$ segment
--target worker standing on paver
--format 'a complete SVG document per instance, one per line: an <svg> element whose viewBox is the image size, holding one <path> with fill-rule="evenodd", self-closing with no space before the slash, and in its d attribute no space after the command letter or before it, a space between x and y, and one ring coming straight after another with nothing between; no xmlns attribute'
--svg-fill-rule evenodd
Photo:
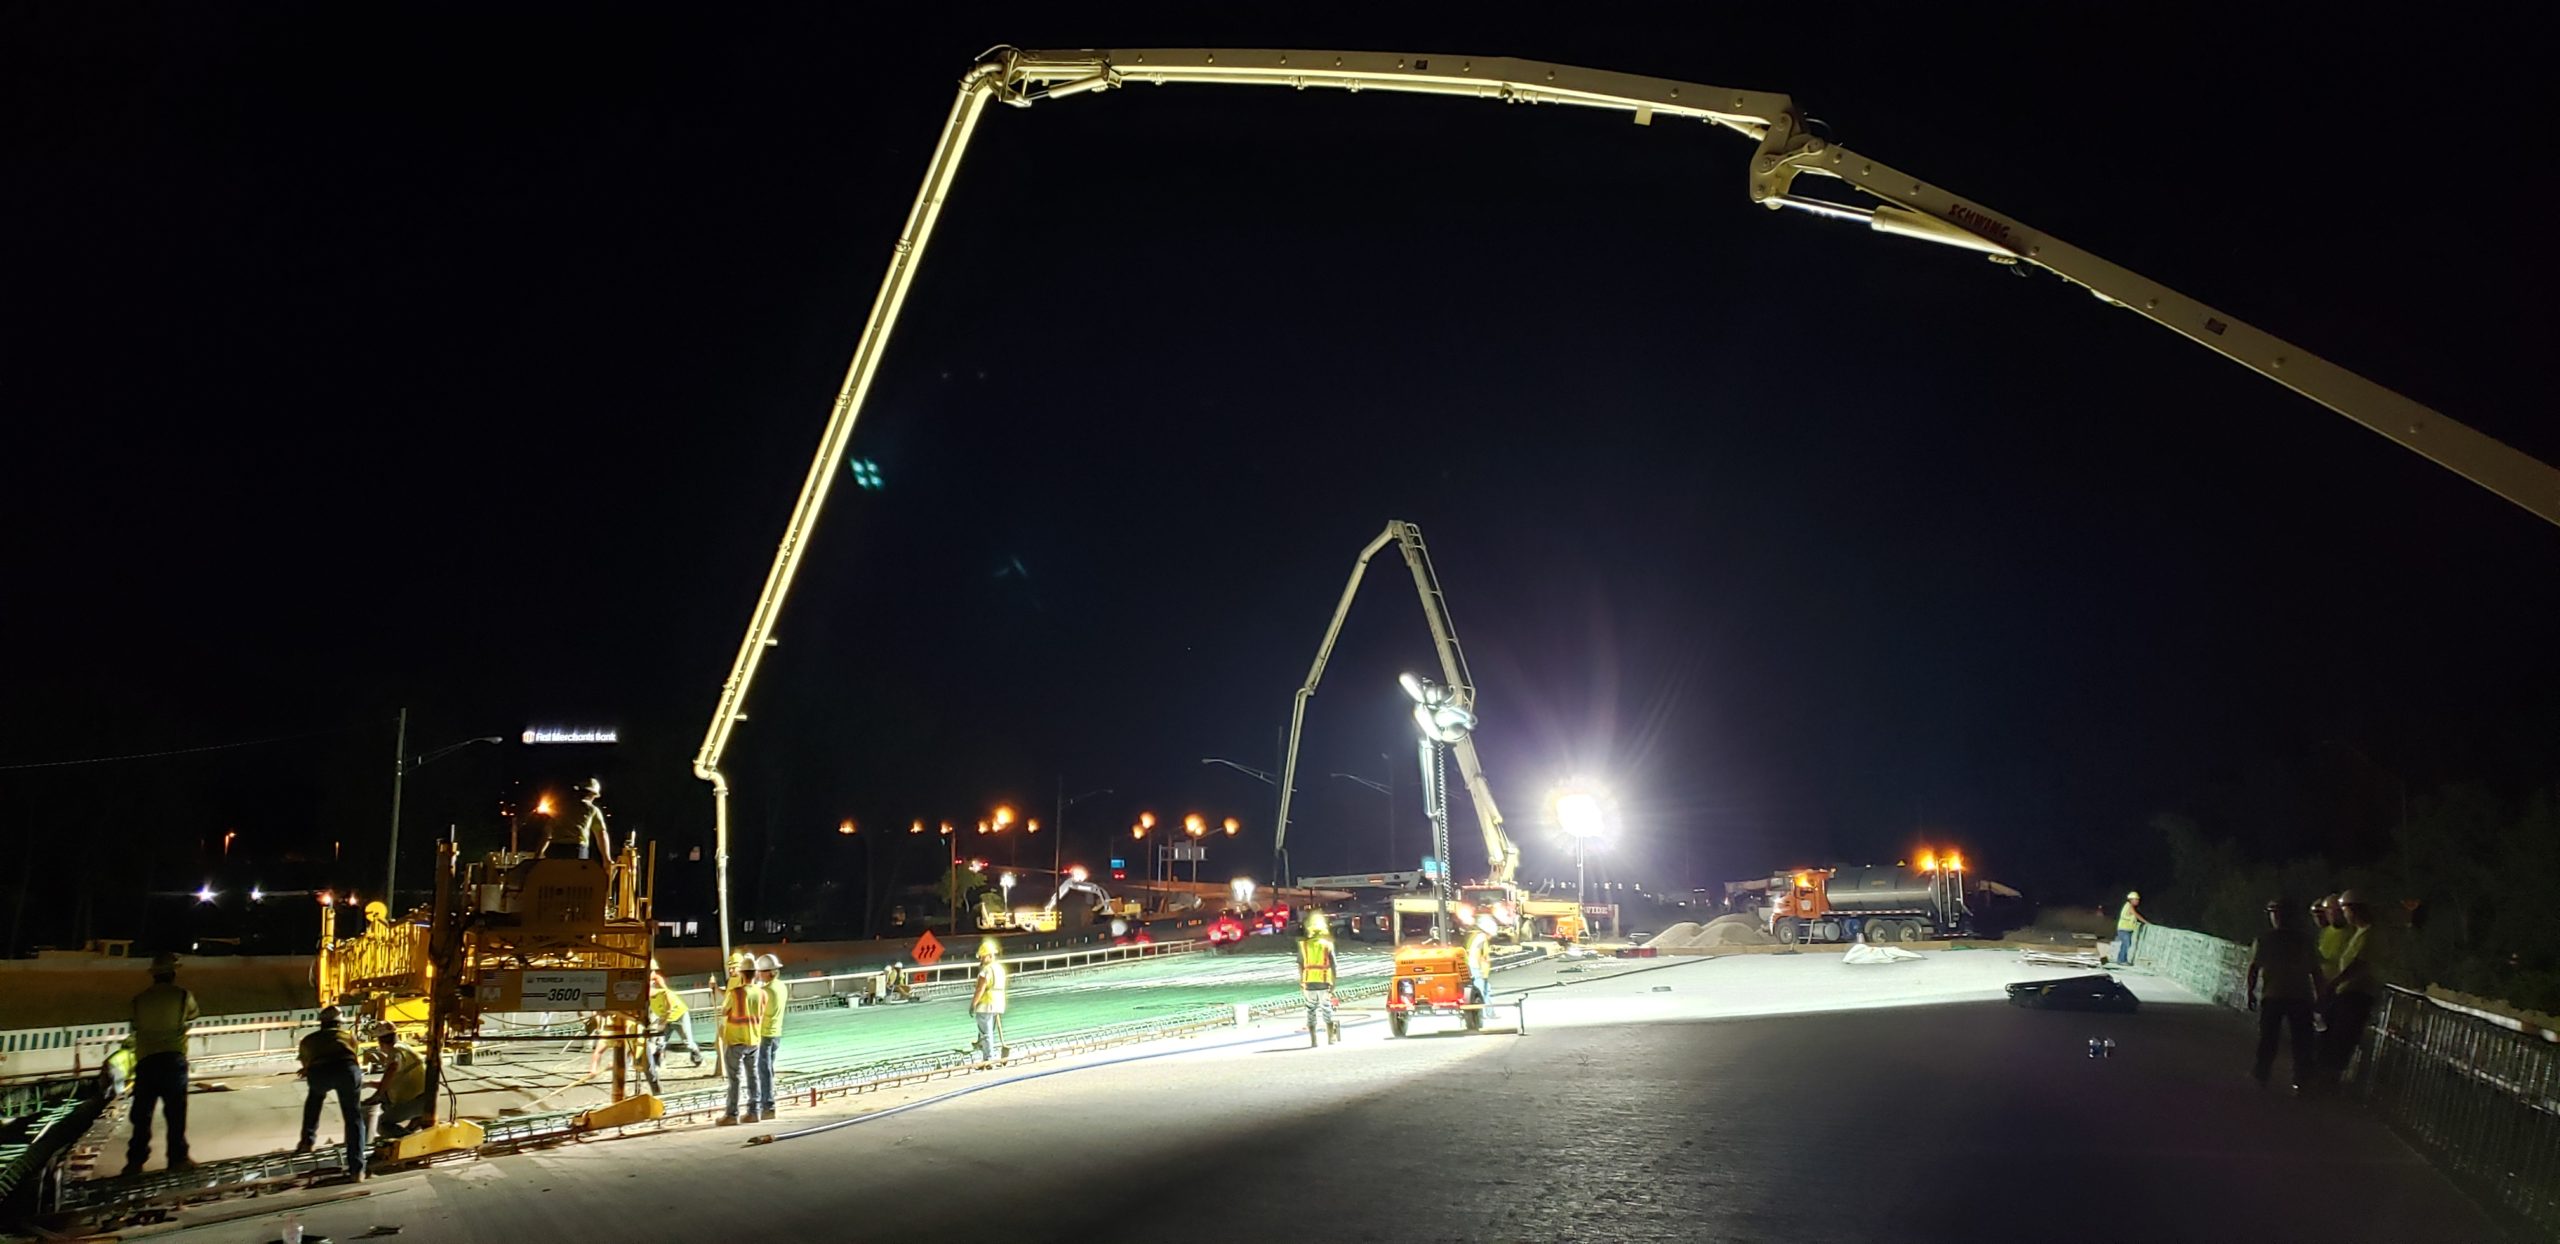
<svg viewBox="0 0 2560 1244"><path fill-rule="evenodd" d="M164 953L154 958L149 970L153 983L133 998L131 1025L136 1055L131 1135L124 1175L139 1174L148 1158L154 1105L164 1112L168 1131L166 1150L168 1170L183 1170L193 1166L185 1135L189 1084L187 1053L187 1026L200 1016L195 998L175 983L178 956Z"/></svg>
<svg viewBox="0 0 2560 1244"><path fill-rule="evenodd" d="M1492 1002L1490 983L1491 945L1496 923L1492 914L1479 913L1466 941L1465 956L1476 1006L1483 1007Z"/></svg>
<svg viewBox="0 0 2560 1244"><path fill-rule="evenodd" d="M2139 912L2140 892L2128 890L2117 917L2116 962L2121 965L2132 965L2134 946L2140 927L2149 922Z"/></svg>
<svg viewBox="0 0 2560 1244"><path fill-rule="evenodd" d="M2293 1088L2298 1094L2316 1082L2318 1067L2312 1029L2312 1009L2322 981L2312 941L2295 925L2291 906L2280 898L2266 903L2269 928L2257 935L2247 969L2245 994L2248 1008L2259 1014L2259 1034L2252 1074L2261 1087L2267 1085L2281 1032L2290 1034Z"/></svg>
<svg viewBox="0 0 2560 1244"><path fill-rule="evenodd" d="M1321 912L1312 912L1306 921L1298 947L1299 981L1309 1012L1309 1026L1311 1035L1320 1019L1329 1043L1339 1043L1340 1028L1334 1005L1334 990L1337 974L1335 949L1328 923Z"/></svg>
<svg viewBox="0 0 2560 1244"><path fill-rule="evenodd" d="M546 858L559 857L590 858L592 851L600 850L602 858L611 859L613 851L605 816L599 805L601 790L600 780L591 777L575 788L581 805L579 810L554 818L549 825L541 855Z"/></svg>
<svg viewBox="0 0 2560 1244"><path fill-rule="evenodd" d="M982 940L977 953L979 965L971 1007L977 1030L977 1039L981 1064L994 1064L1009 1053L1002 1041L1002 1021L1007 1008L1007 973L999 957L1000 945L993 937Z"/></svg>
<svg viewBox="0 0 2560 1244"><path fill-rule="evenodd" d="M749 1119L756 1115L757 1057L760 1050L764 995L753 983L752 961L743 951L733 956L723 996L719 1043L727 1089L726 1112L719 1122L722 1126L739 1124L742 1096Z"/></svg>
<svg viewBox="0 0 2560 1244"><path fill-rule="evenodd" d="M779 1041L789 998L789 987L779 979L780 959L769 952L757 958L758 988L763 991L765 1008L761 1022L758 1061L758 1110L762 1119L771 1120L776 1114L775 1081L777 1070Z"/></svg>
<svg viewBox="0 0 2560 1244"><path fill-rule="evenodd" d="M426 1091L424 1059L419 1052L401 1042L396 1027L386 1023L376 1032L377 1054L383 1069L374 1092L364 1103L376 1113L368 1115L368 1129L377 1140L395 1139L415 1130L408 1125L425 1117L430 1101Z"/></svg>
<svg viewBox="0 0 2560 1244"><path fill-rule="evenodd" d="M354 1034L343 1027L341 1009L334 1005L320 1009L317 1029L300 1040L297 1055L306 1090L299 1138L294 1153L310 1153L314 1149L321 1109L327 1096L336 1093L344 1131L345 1169L350 1177L361 1181L366 1176L366 1129L360 1101L362 1088L359 1048Z"/></svg>

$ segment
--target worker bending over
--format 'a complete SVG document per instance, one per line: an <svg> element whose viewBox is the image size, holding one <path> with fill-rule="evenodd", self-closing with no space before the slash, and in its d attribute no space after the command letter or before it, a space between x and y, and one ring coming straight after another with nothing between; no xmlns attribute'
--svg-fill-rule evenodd
<svg viewBox="0 0 2560 1244"><path fill-rule="evenodd" d="M369 1130L376 1140L396 1139L415 1130L413 1125L427 1116L430 1098L427 1092L424 1060L418 1052L400 1041L397 1028L385 1023L377 1032L376 1041L381 1073L374 1092L364 1104L376 1112L369 1116Z"/></svg>
<svg viewBox="0 0 2560 1244"><path fill-rule="evenodd" d="M299 1073L307 1084L299 1138L294 1153L313 1152L320 1113L326 1097L336 1094L344 1128L345 1168L350 1177L361 1181L366 1175L366 1129L359 1098L362 1084L358 1043L354 1035L343 1027L341 1009L333 1005L320 1009L317 1030L304 1036L298 1044Z"/></svg>
<svg viewBox="0 0 2560 1244"><path fill-rule="evenodd" d="M1311 1034L1320 1019L1329 1043L1339 1043L1340 1028L1334 1005L1334 989L1336 981L1336 959L1335 948L1326 917L1319 911L1308 914L1298 947L1299 983L1307 1004Z"/></svg>

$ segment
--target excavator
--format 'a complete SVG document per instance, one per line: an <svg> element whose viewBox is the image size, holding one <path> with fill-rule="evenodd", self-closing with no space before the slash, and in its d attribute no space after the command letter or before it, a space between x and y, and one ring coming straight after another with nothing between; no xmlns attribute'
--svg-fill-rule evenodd
<svg viewBox="0 0 2560 1244"><path fill-rule="evenodd" d="M1034 50L998 45L965 71L920 183L691 768L713 792L716 883L724 956L735 924L728 899L730 781L722 765L762 660L775 645L778 620L828 496L841 475L853 430L975 131L992 102L1020 109L1141 86L1332 90L1373 97L1431 96L1622 115L1639 126L1734 134L1754 145L1741 179L1752 204L1968 251L2022 273L2045 272L2301 394L2555 524L2560 524L2560 471L2457 420L2221 311L1985 205L1839 143L1788 95L1504 57L1384 52L1214 48ZM1841 189L1848 198L1805 192L1800 183Z"/></svg>
<svg viewBox="0 0 2560 1244"><path fill-rule="evenodd" d="M1501 939L1515 942L1542 935L1560 941L1578 940L1584 933L1578 902L1526 896L1516 883L1521 853L1504 828L1504 819L1485 778L1470 728L1423 740L1420 759L1426 802L1436 816L1445 815L1445 794L1435 742L1455 756L1479 824L1487 855L1487 873L1483 882L1459 886L1454 903L1437 876L1428 893L1407 893L1392 899L1391 928L1400 943L1413 916L1427 927L1436 913L1448 917L1440 923L1471 924L1477 911L1494 915ZM1407 674L1406 689L1418 701L1417 718L1436 712L1444 719L1474 721L1475 685L1419 526L1393 519L1360 552L1304 682L1294 699L1275 830L1275 875L1287 877L1285 844L1307 703L1315 695L1348 612L1372 560L1390 544L1398 547L1415 583L1438 658L1443 681L1436 684ZM1445 877L1446 859L1434 862ZM1428 697L1434 708L1418 707Z"/></svg>
<svg viewBox="0 0 2560 1244"><path fill-rule="evenodd" d="M1077 867L1069 870L1044 906L1037 908L1024 907L1006 911L995 897L996 891L989 889L980 893L978 924L982 931L1020 930L1027 932L1056 932L1061 924L1060 905L1070 893L1082 893L1092 901L1091 912L1095 917L1105 920L1137 918L1143 909L1134 900L1116 899L1100 886L1090 880L1085 869Z"/></svg>

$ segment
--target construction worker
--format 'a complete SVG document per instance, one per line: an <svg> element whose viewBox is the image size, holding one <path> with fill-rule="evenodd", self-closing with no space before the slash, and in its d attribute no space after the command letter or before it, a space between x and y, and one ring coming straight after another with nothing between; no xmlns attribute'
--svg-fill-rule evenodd
<svg viewBox="0 0 2560 1244"><path fill-rule="evenodd" d="M1490 985L1491 945L1496 926L1495 918L1490 913L1479 913L1465 943L1465 958L1470 976L1475 1003L1480 1006L1490 1003L1492 996Z"/></svg>
<svg viewBox="0 0 2560 1244"><path fill-rule="evenodd" d="M1328 922L1320 911L1310 913L1304 926L1298 948L1299 982L1308 1007L1310 1032L1321 1019L1329 1043L1339 1043L1340 1028L1334 1005L1334 988L1336 981L1336 953Z"/></svg>
<svg viewBox="0 0 2560 1244"><path fill-rule="evenodd" d="M776 1105L774 1086L778 1060L778 1046L790 994L788 986L779 980L778 974L781 963L777 955L769 953L757 958L758 988L763 992L765 1007L761 1021L758 1060L758 1108L761 1119L769 1120L775 1117Z"/></svg>
<svg viewBox="0 0 2560 1244"><path fill-rule="evenodd" d="M700 1068L705 1060L691 1033L688 1007L670 986L653 961L650 981L649 1012L655 1031L649 1040L646 1069L652 1093L661 1093L660 1075L664 1054L671 1045L680 1045L690 1053L693 1067Z"/></svg>
<svg viewBox="0 0 2560 1244"><path fill-rule="evenodd" d="M2338 974L2343 956L2353 932L2340 900L2342 896L2334 893L2323 898L2315 909L2319 930L2316 936L2316 947L2324 979L2333 978Z"/></svg>
<svg viewBox="0 0 2560 1244"><path fill-rule="evenodd" d="M1000 945L995 938L984 938L977 952L979 966L971 1007L977 1030L977 1041L982 1063L993 1064L1008 1052L1002 1042L1002 1022L1007 1006L1007 973L999 957Z"/></svg>
<svg viewBox="0 0 2560 1244"><path fill-rule="evenodd" d="M2133 950L2139 927L2149 922L2139 911L2140 895L2138 891L2128 891L2118 913L2116 963L2130 966L2133 961Z"/></svg>
<svg viewBox="0 0 2560 1244"><path fill-rule="evenodd" d="M124 1094L133 1081L137 1058L134 1039L129 1033L111 1049L102 1066L102 1088L105 1099L111 1102Z"/></svg>
<svg viewBox="0 0 2560 1244"><path fill-rule="evenodd" d="M722 1126L739 1124L742 1095L749 1119L756 1116L758 1062L765 995L753 983L752 959L742 952L733 956L723 993L719 1040L727 1091L726 1112L719 1122Z"/></svg>
<svg viewBox="0 0 2560 1244"><path fill-rule="evenodd" d="M377 1054L383 1070L373 1093L364 1104L376 1113L368 1115L369 1131L379 1140L395 1139L416 1129L408 1125L425 1117L431 1100L426 1091L424 1058L417 1051L401 1042L397 1028L386 1023L376 1032Z"/></svg>
<svg viewBox="0 0 2560 1244"><path fill-rule="evenodd" d="M2383 986L2383 948L2376 940L2384 935L2375 926L2374 912L2358 890L2350 889L2339 895L2338 909L2346 920L2349 934L2329 983L2323 1013L2325 1024L2321 1062L2322 1082L2332 1085L2342 1078L2358 1047Z"/></svg>
<svg viewBox="0 0 2560 1244"><path fill-rule="evenodd" d="M360 1181L366 1177L366 1125L360 1102L362 1079L357 1038L343 1026L343 1012L335 1005L320 1009L317 1030L304 1036L298 1044L299 1075L307 1083L299 1138L294 1153L313 1152L322 1105L330 1094L336 1094L344 1130L345 1168L349 1176Z"/></svg>
<svg viewBox="0 0 2560 1244"><path fill-rule="evenodd" d="M601 792L600 780L592 777L575 788L581 804L581 809L551 819L542 853L544 858L573 856L580 859L591 858L591 848L601 848L603 858L611 859L612 847L605 816L598 803Z"/></svg>
<svg viewBox="0 0 2560 1244"><path fill-rule="evenodd" d="M178 956L163 952L149 965L152 984L132 999L131 1027L136 1055L132 1120L133 1134L127 1149L126 1176L140 1173L148 1158L154 1105L164 1111L168 1133L166 1148L168 1170L182 1170L192 1167L185 1134L188 1090L187 1026L199 1017L197 1002L189 992L175 984Z"/></svg>

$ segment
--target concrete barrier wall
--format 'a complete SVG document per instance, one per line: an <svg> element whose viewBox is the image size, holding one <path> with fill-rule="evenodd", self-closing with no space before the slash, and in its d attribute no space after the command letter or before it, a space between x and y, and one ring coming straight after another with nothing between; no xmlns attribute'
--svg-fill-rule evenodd
<svg viewBox="0 0 2560 1244"><path fill-rule="evenodd" d="M2152 924L2142 928L2135 946L2136 962L2164 975L2199 996L2236 1010L2245 1006L2245 980L2250 948L2202 933Z"/></svg>

